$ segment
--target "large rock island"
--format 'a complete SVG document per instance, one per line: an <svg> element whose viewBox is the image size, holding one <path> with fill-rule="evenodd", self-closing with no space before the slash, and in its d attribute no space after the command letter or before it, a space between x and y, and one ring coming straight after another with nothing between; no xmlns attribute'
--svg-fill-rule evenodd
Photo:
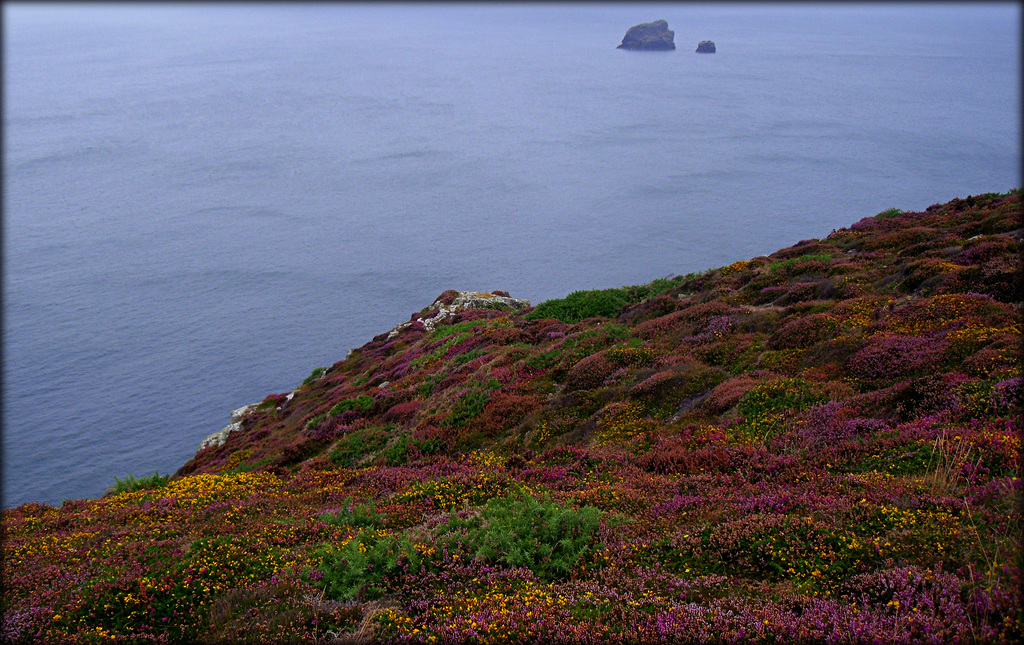
<svg viewBox="0 0 1024 645"><path fill-rule="evenodd" d="M632 27L627 31L621 43L617 48L632 50L672 50L676 48L674 42L674 32L668 29L667 21L661 19L653 22L640 24Z"/></svg>

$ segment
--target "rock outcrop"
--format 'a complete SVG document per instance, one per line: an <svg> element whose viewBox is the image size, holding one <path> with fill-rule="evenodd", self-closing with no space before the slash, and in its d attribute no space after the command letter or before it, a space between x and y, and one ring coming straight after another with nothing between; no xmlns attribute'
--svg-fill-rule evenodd
<svg viewBox="0 0 1024 645"><path fill-rule="evenodd" d="M698 43L696 53L716 53L716 48L714 42L709 40L705 40Z"/></svg>
<svg viewBox="0 0 1024 645"><path fill-rule="evenodd" d="M667 21L661 19L653 22L640 24L632 27L627 31L621 43L617 48L632 50L672 50L676 49L674 42L674 32L668 29Z"/></svg>
<svg viewBox="0 0 1024 645"><path fill-rule="evenodd" d="M210 435L199 444L198 452L209 446L219 447L224 444L229 434L241 429L242 419L246 413L255 408L260 404L255 403L233 410L230 414L230 423L220 430Z"/></svg>
<svg viewBox="0 0 1024 645"><path fill-rule="evenodd" d="M512 312L532 306L529 301L510 297L508 293L503 291L483 292L446 290L430 306L413 315L411 320L398 326L389 332L387 338L391 339L398 335L400 331L416 322L420 322L428 331L433 331L436 324L451 317L457 312L470 309L489 309Z"/></svg>

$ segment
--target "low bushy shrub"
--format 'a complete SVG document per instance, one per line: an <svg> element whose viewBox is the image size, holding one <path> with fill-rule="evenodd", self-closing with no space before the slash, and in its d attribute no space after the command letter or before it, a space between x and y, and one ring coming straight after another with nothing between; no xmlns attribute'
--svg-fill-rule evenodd
<svg viewBox="0 0 1024 645"><path fill-rule="evenodd" d="M477 558L514 567L527 567L542 580L549 582L567 577L578 561L591 551L593 539L599 526L602 512L590 505L577 510L558 505L545 496L539 500L523 492L509 492L505 497L491 499L478 515L462 520L453 514L443 530L464 533L465 543Z"/></svg>
<svg viewBox="0 0 1024 645"><path fill-rule="evenodd" d="M360 395L353 398L344 399L330 409L328 413L332 417L351 410L366 411L373 407L374 399L368 395Z"/></svg>
<svg viewBox="0 0 1024 645"><path fill-rule="evenodd" d="M604 290L584 290L572 292L564 298L549 300L541 303L531 312L523 317L529 320L551 318L567 323L576 323L589 318L598 317L615 317L629 301L622 289L606 289Z"/></svg>
<svg viewBox="0 0 1024 645"><path fill-rule="evenodd" d="M309 576L316 586L322 589L326 598L342 600L358 597L370 601L383 595L388 581L405 574L418 572L421 566L421 559L411 540L402 534L382 534L378 531L361 530L355 536L339 545L327 544L321 546L317 551L320 561L317 574Z"/></svg>
<svg viewBox="0 0 1024 645"><path fill-rule="evenodd" d="M328 368L326 367L318 367L313 370L310 375L303 380L302 385L307 385L320 378L325 374Z"/></svg>
<svg viewBox="0 0 1024 645"><path fill-rule="evenodd" d="M328 455L328 459L336 465L344 467L350 467L358 463L365 456L378 450L385 445L388 439L388 433L394 426L369 427L354 431L342 437Z"/></svg>

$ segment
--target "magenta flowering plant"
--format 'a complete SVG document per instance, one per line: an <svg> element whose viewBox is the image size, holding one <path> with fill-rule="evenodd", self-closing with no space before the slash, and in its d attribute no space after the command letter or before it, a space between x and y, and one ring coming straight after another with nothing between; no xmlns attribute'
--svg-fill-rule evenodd
<svg viewBox="0 0 1024 645"><path fill-rule="evenodd" d="M945 340L936 337L877 334L869 339L865 345L847 361L847 366L857 377L867 380L888 380L927 371L935 366L941 358L945 345Z"/></svg>

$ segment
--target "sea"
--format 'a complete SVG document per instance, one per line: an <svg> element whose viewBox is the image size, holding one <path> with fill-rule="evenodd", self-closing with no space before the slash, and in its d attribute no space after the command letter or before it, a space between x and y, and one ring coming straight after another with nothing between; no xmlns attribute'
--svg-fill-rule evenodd
<svg viewBox="0 0 1024 645"><path fill-rule="evenodd" d="M713 268L815 238L892 207L914 210L972 194L1007 191L1021 185L1020 4L525 3L295 4L3 3L3 506L99 497L120 477L172 473L192 457L203 438L228 424L228 411L295 388L315 367L326 366L408 318L447 289L508 292L536 303L578 290L624 286ZM667 19L678 49L667 53L616 49L629 26ZM713 40L716 54L694 53L700 40Z"/></svg>

